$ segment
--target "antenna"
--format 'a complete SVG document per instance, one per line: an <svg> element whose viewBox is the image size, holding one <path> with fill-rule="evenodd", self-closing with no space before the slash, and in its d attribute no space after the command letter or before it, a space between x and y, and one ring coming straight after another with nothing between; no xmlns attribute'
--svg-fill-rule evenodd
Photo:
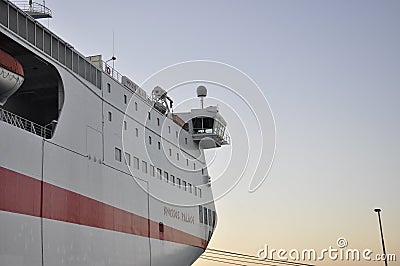
<svg viewBox="0 0 400 266"><path fill-rule="evenodd" d="M104 63L106 63L106 65L109 61L113 61L112 70L113 68L113 75L114 73L115 65L115 61L117 58L115 56L115 44L114 31L113 29L112 36L112 57Z"/></svg>
<svg viewBox="0 0 400 266"><path fill-rule="evenodd" d="M115 52L115 42L114 29L113 31L113 44L112 53L113 69L115 69L115 59L116 61Z"/></svg>
<svg viewBox="0 0 400 266"><path fill-rule="evenodd" d="M204 97L208 96L207 95L207 91L206 87L201 85L202 86L197 87L197 97L199 97L200 98L201 108L204 109Z"/></svg>

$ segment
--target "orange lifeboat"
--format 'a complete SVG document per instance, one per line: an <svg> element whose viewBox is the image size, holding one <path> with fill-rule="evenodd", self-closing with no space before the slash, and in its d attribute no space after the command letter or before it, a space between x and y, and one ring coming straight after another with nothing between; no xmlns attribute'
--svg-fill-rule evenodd
<svg viewBox="0 0 400 266"><path fill-rule="evenodd" d="M7 53L0 49L0 105L4 105L9 97L18 90L22 84L24 80L24 72L22 66L19 61Z"/></svg>

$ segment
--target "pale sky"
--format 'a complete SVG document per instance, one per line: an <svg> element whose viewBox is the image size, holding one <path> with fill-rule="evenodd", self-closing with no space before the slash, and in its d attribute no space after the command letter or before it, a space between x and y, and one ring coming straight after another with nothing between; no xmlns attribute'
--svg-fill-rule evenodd
<svg viewBox="0 0 400 266"><path fill-rule="evenodd" d="M85 55L103 54L105 60L112 56L112 32L115 31L116 68L140 84L157 71L170 65L190 60L211 60L228 64L246 73L257 83L268 100L276 120L277 136L276 158L268 178L256 192L248 193L248 179L244 178L234 190L216 202L220 222L209 247L253 254L265 244L274 249L321 249L336 245L338 237L347 238L349 248L370 249L377 253L382 251L375 207L381 207L387 253L396 253L398 260L388 265L400 265L400 182L399 178L400 168L400 1L148 1L101 1L85 0L55 1L49 0L45 3L53 10L54 17L49 23L51 29ZM383 262L351 262L326 260L311 263L319 265L383 265ZM222 265L200 260L195 265ZM218 166L214 166L209 172L218 172ZM264 136L264 141L268 143L272 136ZM218 98L219 94L209 91L210 95ZM257 145L257 139L252 138L252 145ZM233 145L240 145L239 141L233 140ZM239 106L236 111L246 113ZM231 132L236 130L228 125Z"/></svg>

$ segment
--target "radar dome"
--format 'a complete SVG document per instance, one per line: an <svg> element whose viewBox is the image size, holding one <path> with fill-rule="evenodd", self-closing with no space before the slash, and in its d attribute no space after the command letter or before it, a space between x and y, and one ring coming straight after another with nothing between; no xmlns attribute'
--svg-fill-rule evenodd
<svg viewBox="0 0 400 266"><path fill-rule="evenodd" d="M206 97L207 95L207 90L205 86L199 86L197 89L197 97Z"/></svg>

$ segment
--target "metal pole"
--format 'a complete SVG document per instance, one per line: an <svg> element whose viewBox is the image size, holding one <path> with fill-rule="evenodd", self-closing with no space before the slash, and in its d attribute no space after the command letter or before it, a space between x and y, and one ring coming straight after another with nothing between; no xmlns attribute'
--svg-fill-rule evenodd
<svg viewBox="0 0 400 266"><path fill-rule="evenodd" d="M385 257L384 259L385 265L385 266L389 265L387 263L387 257L385 248L383 232L382 226L381 219L380 215L381 209L377 208L373 210L376 212L377 212L378 216L379 223L380 229L381 238L382 242L383 253Z"/></svg>

